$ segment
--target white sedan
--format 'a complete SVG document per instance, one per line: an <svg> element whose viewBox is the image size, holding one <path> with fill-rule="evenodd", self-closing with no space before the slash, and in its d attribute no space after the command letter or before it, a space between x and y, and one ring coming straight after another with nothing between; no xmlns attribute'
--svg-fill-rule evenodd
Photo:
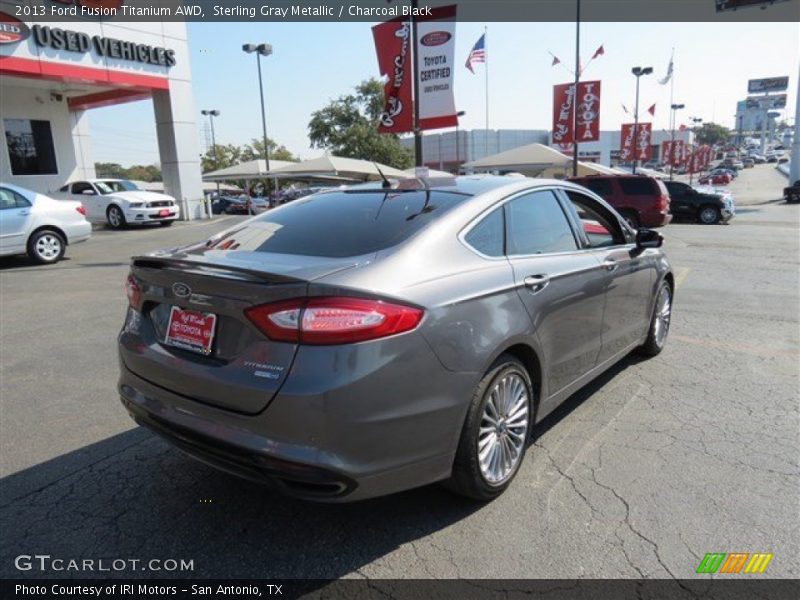
<svg viewBox="0 0 800 600"><path fill-rule="evenodd" d="M91 234L92 227L85 217L85 210L80 202L55 200L44 195L13 185L2 183L0 187L0 256L28 254L32 260L42 264L55 263L63 257L67 246L88 240Z"/></svg>
<svg viewBox="0 0 800 600"><path fill-rule="evenodd" d="M158 223L164 226L169 226L179 218L179 209L173 197L163 194L141 190L130 181L118 179L95 179L69 183L59 189L59 195L68 199L81 201L86 208L88 220L94 223L106 223L114 229L122 228L130 224Z"/></svg>

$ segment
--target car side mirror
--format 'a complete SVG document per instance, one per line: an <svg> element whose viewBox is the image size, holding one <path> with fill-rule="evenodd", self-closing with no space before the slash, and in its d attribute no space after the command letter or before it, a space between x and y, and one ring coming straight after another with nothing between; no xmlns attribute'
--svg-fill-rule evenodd
<svg viewBox="0 0 800 600"><path fill-rule="evenodd" d="M659 232L648 229L639 229L636 233L636 247L641 250L649 248L660 248L663 244L663 237Z"/></svg>
<svg viewBox="0 0 800 600"><path fill-rule="evenodd" d="M93 196L97 194L92 190L84 190L82 193L82 195L89 196Z"/></svg>

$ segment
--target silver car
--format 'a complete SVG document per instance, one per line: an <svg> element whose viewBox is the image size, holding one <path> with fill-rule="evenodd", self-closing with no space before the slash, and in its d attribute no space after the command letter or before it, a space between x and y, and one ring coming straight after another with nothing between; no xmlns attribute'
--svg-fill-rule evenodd
<svg viewBox="0 0 800 600"><path fill-rule="evenodd" d="M134 258L127 286L130 306L119 339L121 400L132 417L198 459L235 474L271 484L292 495L328 501L358 500L440 481L461 494L486 501L504 492L518 471L535 425L574 392L634 350L654 356L665 346L675 283L657 231L632 231L608 204L586 189L563 181L470 176L430 182L369 184L312 195L246 221L202 243Z"/></svg>

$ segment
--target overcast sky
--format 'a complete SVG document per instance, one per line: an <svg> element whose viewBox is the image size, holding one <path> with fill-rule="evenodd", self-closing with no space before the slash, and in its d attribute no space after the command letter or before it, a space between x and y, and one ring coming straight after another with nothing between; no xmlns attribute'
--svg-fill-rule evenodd
<svg viewBox="0 0 800 600"><path fill-rule="evenodd" d="M275 53L263 61L267 104L268 135L304 159L321 153L308 147L307 126L311 113L349 90L361 80L379 75L369 23L306 24L294 23L257 23L222 24L188 23L198 134L203 144L201 109L219 109L222 114L216 121L217 143L244 143L262 134L255 57L241 52L243 42L270 42ZM655 74L641 79L640 116L653 102L657 104L654 129L667 129L671 86L657 84L666 72L673 47L675 54L674 102L686 104L678 123L697 117L734 127L736 102L747 96L747 79L789 75L788 114L793 116L800 58L800 27L795 23L583 23L581 56L585 63L601 44L606 53L587 66L583 79L602 81L601 130L615 130L627 119L621 104L632 110L636 79L629 73L632 66L653 66ZM489 66L489 126L493 129L550 129L553 84L568 82L572 76L562 65L552 66L551 51L568 67L574 63L574 23L488 23L487 46ZM129 164L150 164L158 161L151 101L93 110L90 114L95 161ZM461 122L464 129L485 127L484 65L476 65L474 76L463 65L472 45L483 32L483 23L458 23L456 32L455 91L457 108L467 113Z"/></svg>

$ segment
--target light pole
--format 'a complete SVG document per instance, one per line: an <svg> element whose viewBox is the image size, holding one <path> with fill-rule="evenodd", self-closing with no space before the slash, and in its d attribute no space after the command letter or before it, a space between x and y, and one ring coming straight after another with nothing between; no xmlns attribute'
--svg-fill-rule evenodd
<svg viewBox="0 0 800 600"><path fill-rule="evenodd" d="M456 175L458 175L460 171L460 139L459 124L457 119L456 130ZM458 111L456 114L457 118L463 117L467 113L464 111Z"/></svg>
<svg viewBox="0 0 800 600"><path fill-rule="evenodd" d="M264 94L261 64L261 56L265 57L272 54L272 48L271 44L262 43L257 45L248 43L243 45L242 50L249 54L256 53L260 96L263 136L264 156L267 173L270 171L270 165L268 141L267 135L266 118ZM252 213L251 212L250 194L248 189L248 214Z"/></svg>
<svg viewBox="0 0 800 600"><path fill-rule="evenodd" d="M220 116L220 111L215 109L213 110L202 110L201 113L204 116L208 116L211 129L212 141L212 145L214 160L215 170L219 170L219 159L217 151L217 147L215 139L214 118ZM217 198L220 198L220 185L218 180L217 183Z"/></svg>
<svg viewBox="0 0 800 600"><path fill-rule="evenodd" d="M636 78L636 89L634 115L634 158L632 172L635 175L638 159L638 119L639 97L639 93L640 77L644 75L653 74L653 67L637 67L639 66L632 68L631 72Z"/></svg>
<svg viewBox="0 0 800 600"><path fill-rule="evenodd" d="M697 152L700 146L696 141L696 131L699 124L703 122L703 118L694 117L690 117L690 120L693 124L692 131L695 135L695 141L694 152ZM690 177L689 184L692 185L693 181L694 170L689 168L689 173ZM697 161L695 158L690 165L697 168Z"/></svg>
<svg viewBox="0 0 800 600"><path fill-rule="evenodd" d="M674 156L675 128L676 116L677 110L685 108L685 104L671 104L671 119L672 123L671 127L670 162L670 167L669 176L671 182L673 180Z"/></svg>

